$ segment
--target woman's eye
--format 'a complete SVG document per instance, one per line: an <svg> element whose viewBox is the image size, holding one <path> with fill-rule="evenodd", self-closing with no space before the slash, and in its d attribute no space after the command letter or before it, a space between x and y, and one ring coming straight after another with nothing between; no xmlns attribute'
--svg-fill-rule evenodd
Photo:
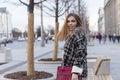
<svg viewBox="0 0 120 80"><path fill-rule="evenodd" d="M68 19L67 23L71 22L69 21Z"/></svg>
<svg viewBox="0 0 120 80"><path fill-rule="evenodd" d="M70 22L68 19L67 23L71 22L75 22L75 20L71 20Z"/></svg>
<svg viewBox="0 0 120 80"><path fill-rule="evenodd" d="M75 20L71 20L71 22L75 22Z"/></svg>

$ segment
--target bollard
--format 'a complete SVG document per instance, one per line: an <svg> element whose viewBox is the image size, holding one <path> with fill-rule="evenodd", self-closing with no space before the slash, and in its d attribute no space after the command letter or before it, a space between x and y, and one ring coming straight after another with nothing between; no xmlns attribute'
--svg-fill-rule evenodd
<svg viewBox="0 0 120 80"><path fill-rule="evenodd" d="M10 60L11 62L12 58L11 49L7 48L5 50L5 61L9 62Z"/></svg>
<svg viewBox="0 0 120 80"><path fill-rule="evenodd" d="M0 53L4 53L5 51L5 47L2 45L0 45Z"/></svg>

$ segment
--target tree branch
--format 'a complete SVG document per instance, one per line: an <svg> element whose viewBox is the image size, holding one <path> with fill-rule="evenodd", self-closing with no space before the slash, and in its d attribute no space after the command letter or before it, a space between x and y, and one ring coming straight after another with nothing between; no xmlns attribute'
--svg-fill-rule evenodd
<svg viewBox="0 0 120 80"><path fill-rule="evenodd" d="M53 15L52 15L49 13L45 11L44 10L45 13L52 17L56 17Z"/></svg>
<svg viewBox="0 0 120 80"><path fill-rule="evenodd" d="M42 6L51 11L55 11L47 6L44 5Z"/></svg>
<svg viewBox="0 0 120 80"><path fill-rule="evenodd" d="M64 12L63 12L59 11L59 13L58 17L63 16L61 15L65 14L66 11L67 12L70 8L74 2L75 1L71 2L72 3L68 6L67 10L66 8Z"/></svg>
<svg viewBox="0 0 120 80"><path fill-rule="evenodd" d="M27 6L30 6L28 4L23 2L24 1L19 0L21 3Z"/></svg>
<svg viewBox="0 0 120 80"><path fill-rule="evenodd" d="M39 4L47 0L43 0L39 2L34 2L34 4Z"/></svg>

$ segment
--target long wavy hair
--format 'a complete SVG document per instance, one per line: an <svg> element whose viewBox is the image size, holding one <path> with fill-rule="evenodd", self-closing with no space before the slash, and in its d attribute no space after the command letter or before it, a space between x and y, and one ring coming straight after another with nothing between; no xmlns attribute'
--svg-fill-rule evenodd
<svg viewBox="0 0 120 80"><path fill-rule="evenodd" d="M71 14L68 14L66 18L62 28L60 32L59 32L57 36L59 41L65 41L69 32L68 26L67 22L69 17L73 16L77 22L77 26L75 27L80 27L80 30L83 30L82 25L81 19L80 18L77 14L73 13L69 13Z"/></svg>

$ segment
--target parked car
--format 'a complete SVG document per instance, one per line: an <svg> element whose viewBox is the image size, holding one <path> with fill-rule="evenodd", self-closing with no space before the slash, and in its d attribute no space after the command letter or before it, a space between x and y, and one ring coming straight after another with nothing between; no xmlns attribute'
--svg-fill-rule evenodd
<svg viewBox="0 0 120 80"><path fill-rule="evenodd" d="M7 41L7 43L13 43L13 39L12 38L8 38Z"/></svg>
<svg viewBox="0 0 120 80"><path fill-rule="evenodd" d="M27 40L24 38L18 38L19 43L20 42L25 41Z"/></svg>
<svg viewBox="0 0 120 80"><path fill-rule="evenodd" d="M0 37L0 45L4 44L2 45L6 46L6 42L2 39Z"/></svg>
<svg viewBox="0 0 120 80"><path fill-rule="evenodd" d="M37 41L41 41L41 37L39 37L38 36Z"/></svg>
<svg viewBox="0 0 120 80"><path fill-rule="evenodd" d="M12 38L2 37L1 39L6 43L12 43L13 41L13 39Z"/></svg>
<svg viewBox="0 0 120 80"><path fill-rule="evenodd" d="M7 43L7 37L2 37L3 42Z"/></svg>

